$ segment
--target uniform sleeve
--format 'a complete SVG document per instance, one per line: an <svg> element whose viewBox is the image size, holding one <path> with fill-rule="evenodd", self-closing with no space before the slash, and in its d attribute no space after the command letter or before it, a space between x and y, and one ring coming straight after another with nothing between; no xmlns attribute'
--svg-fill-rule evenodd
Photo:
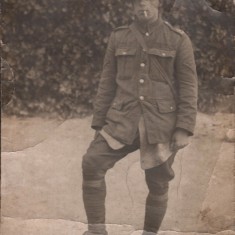
<svg viewBox="0 0 235 235"><path fill-rule="evenodd" d="M108 45L106 51L104 59L103 68L100 81L99 83L97 95L94 104L94 111L93 116L92 125L91 125L93 129L100 129L106 124L105 121L106 115L115 95L116 91L117 84L116 83L116 73L117 67L116 69L115 47L115 37L114 32L113 32L110 37Z"/></svg>
<svg viewBox="0 0 235 235"><path fill-rule="evenodd" d="M196 68L193 50L192 45L190 40L186 34L184 34L177 50L176 59L176 76L178 84L178 95L179 93L178 102L177 119L176 128L184 129L190 134L188 135L193 135L194 130L196 121L197 107L197 102L198 88Z"/></svg>

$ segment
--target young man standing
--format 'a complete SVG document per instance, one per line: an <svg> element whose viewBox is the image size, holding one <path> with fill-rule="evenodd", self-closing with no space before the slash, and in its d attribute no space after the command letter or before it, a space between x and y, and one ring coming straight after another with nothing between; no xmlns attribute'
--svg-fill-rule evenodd
<svg viewBox="0 0 235 235"><path fill-rule="evenodd" d="M157 234L167 208L168 192L169 181L174 178L174 173L171 167L177 150L185 147L188 143L189 136L193 134L197 109L197 78L193 50L188 36L180 30L176 29L161 19L162 0L133 0L133 9L136 19L131 25L117 28L111 34L104 60L103 70L94 107L92 126L97 132L95 137L84 156L82 165L83 169L83 199L88 221L88 230L84 235L108 235L105 226L105 198L106 194L105 177L106 172L129 153L140 148L141 166L145 173L146 181L149 191L146 201L144 226L143 235Z"/></svg>

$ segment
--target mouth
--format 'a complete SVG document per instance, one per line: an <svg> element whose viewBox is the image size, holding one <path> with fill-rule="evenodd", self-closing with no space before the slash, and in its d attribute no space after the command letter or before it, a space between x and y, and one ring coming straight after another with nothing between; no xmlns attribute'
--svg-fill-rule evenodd
<svg viewBox="0 0 235 235"><path fill-rule="evenodd" d="M148 12L148 10L140 9L142 10L137 11L140 13Z"/></svg>

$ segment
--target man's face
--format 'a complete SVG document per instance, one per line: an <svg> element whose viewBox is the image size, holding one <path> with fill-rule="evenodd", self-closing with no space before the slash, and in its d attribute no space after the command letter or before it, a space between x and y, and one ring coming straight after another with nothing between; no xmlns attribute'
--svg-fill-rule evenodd
<svg viewBox="0 0 235 235"><path fill-rule="evenodd" d="M159 0L134 0L133 5L133 9L134 13L138 19L139 21L144 22L150 22L154 21L158 18L159 8Z"/></svg>

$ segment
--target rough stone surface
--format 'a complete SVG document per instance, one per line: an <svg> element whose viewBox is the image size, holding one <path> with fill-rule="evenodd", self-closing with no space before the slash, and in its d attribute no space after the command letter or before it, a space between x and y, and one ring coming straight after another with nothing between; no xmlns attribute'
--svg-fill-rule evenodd
<svg viewBox="0 0 235 235"><path fill-rule="evenodd" d="M95 133L89 127L91 118L68 120L62 123L57 120L39 119L19 119L3 118L2 163L2 235L26 235L82 234L86 220L81 193L81 159ZM214 116L199 114L195 135L190 145L185 149L179 152L174 163L174 168L176 175L170 186L170 197L168 210L162 226L160 235L178 235L184 234L195 235L208 232L214 233L222 231L219 235L228 235L232 234L234 214L232 205L234 200L232 173L232 166L234 154L234 143L223 143L227 128L233 128L233 115L225 114L218 114ZM126 235L142 228L144 212L144 206L147 190L144 180L144 173L140 168L138 150L121 161L117 163L115 167L109 171L106 178L108 193L106 201L107 221L111 235ZM17 133L13 139L13 132ZM12 122L13 127L8 125ZM12 145L8 144L10 139Z"/></svg>
<svg viewBox="0 0 235 235"><path fill-rule="evenodd" d="M229 142L235 142L235 129L229 129L226 134L226 140Z"/></svg>
<svg viewBox="0 0 235 235"><path fill-rule="evenodd" d="M27 148L33 147L46 139L63 121L54 119L31 118L18 118L13 116L12 118L3 117L3 124L1 129L2 133L2 151L7 152L11 152L24 150Z"/></svg>
<svg viewBox="0 0 235 235"><path fill-rule="evenodd" d="M234 225L235 218L234 209L234 174L233 169L234 171L234 158L235 148L231 148L231 144L225 143L221 146L220 156L218 159L208 186L207 192L201 211L201 219L207 226L209 231L220 230L221 227L225 228ZM231 201L231 204L227 203Z"/></svg>
<svg viewBox="0 0 235 235"><path fill-rule="evenodd" d="M86 229L86 225L82 223L72 221L60 220L50 220L44 219L28 220L24 220L8 218L3 218L2 221L1 234L4 235L82 235ZM109 233L109 235L142 235L140 230L135 231L133 227L129 225L115 225L111 224L106 226ZM158 235L211 235L208 233L187 232L167 231L160 231ZM218 233L215 235L235 235L235 231L227 230Z"/></svg>

